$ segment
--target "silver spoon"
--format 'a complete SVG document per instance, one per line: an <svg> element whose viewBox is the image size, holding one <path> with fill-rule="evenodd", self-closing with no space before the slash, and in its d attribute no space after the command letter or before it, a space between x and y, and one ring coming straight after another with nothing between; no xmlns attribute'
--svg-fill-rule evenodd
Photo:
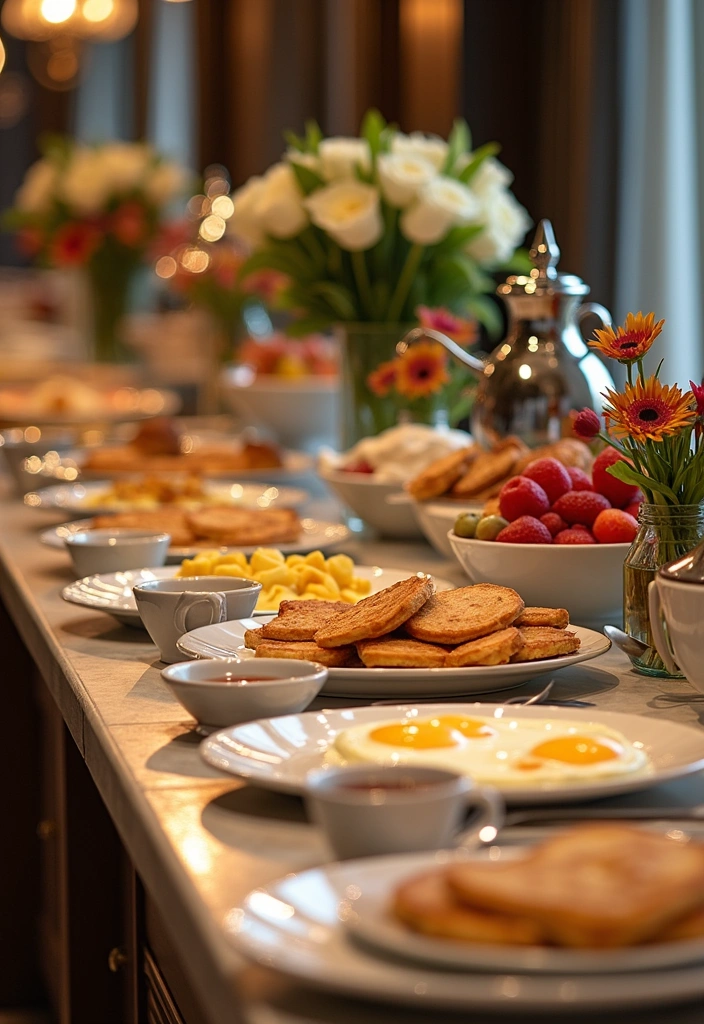
<svg viewBox="0 0 704 1024"><path fill-rule="evenodd" d="M649 646L636 638L629 635L618 627L611 625L604 625L603 630L604 634L620 649L629 657L639 658L652 649Z"/></svg>
<svg viewBox="0 0 704 1024"><path fill-rule="evenodd" d="M502 702L504 705L522 705L524 706L543 703L553 688L555 680L551 679L541 691L527 698L522 695L511 697Z"/></svg>
<svg viewBox="0 0 704 1024"><path fill-rule="evenodd" d="M554 678L539 692L531 696L515 696L499 703L505 705L527 705L544 703L555 683ZM437 697L420 698L406 702L414 704L431 703L438 703L455 698ZM555 704L559 706L569 706L586 707L593 706L590 702L574 700L556 701ZM403 703L398 699L372 701L370 706L394 706ZM464 695L458 699L465 701L468 699L468 695Z"/></svg>

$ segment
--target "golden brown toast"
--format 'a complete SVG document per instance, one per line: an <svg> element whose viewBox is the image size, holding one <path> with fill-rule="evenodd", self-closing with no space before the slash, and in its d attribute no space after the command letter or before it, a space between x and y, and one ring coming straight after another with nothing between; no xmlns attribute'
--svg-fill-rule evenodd
<svg viewBox="0 0 704 1024"><path fill-rule="evenodd" d="M244 635L244 643L246 648L255 650L257 648L264 638L262 635L262 628L261 627L254 629L246 629Z"/></svg>
<svg viewBox="0 0 704 1024"><path fill-rule="evenodd" d="M116 513L94 516L91 522L91 528L154 530L166 532L171 534L171 547L187 547L193 544L194 535L187 522L186 513L180 509L170 508Z"/></svg>
<svg viewBox="0 0 704 1024"><path fill-rule="evenodd" d="M465 448L450 452L427 467L406 484L406 490L419 502L444 495L462 475L463 476L479 451L476 445L472 445Z"/></svg>
<svg viewBox="0 0 704 1024"><path fill-rule="evenodd" d="M530 463L539 459L551 457L556 459L567 467L576 467L588 472L593 462L593 455L588 445L576 438L563 438L556 442L539 447L531 451L527 451L517 462L514 469L516 475L520 475Z"/></svg>
<svg viewBox="0 0 704 1024"><path fill-rule="evenodd" d="M366 667L391 667L438 668L444 665L448 651L446 647L419 642L406 637L384 636L379 638L359 641L356 646L359 657Z"/></svg>
<svg viewBox="0 0 704 1024"><path fill-rule="evenodd" d="M287 600L280 603L278 616L264 625L261 631L263 639L298 641L312 640L317 630L334 618L348 612L351 606L345 602L309 600Z"/></svg>
<svg viewBox="0 0 704 1024"><path fill-rule="evenodd" d="M613 948L650 941L684 916L704 906L704 847L698 844L677 842L658 832L637 829L621 824L594 824L588 823L559 833L522 859L504 862L469 862L448 867L447 878L456 897L471 907L527 918L543 930L548 939L559 945L580 948Z"/></svg>
<svg viewBox="0 0 704 1024"><path fill-rule="evenodd" d="M511 626L480 638L470 641L457 647L448 654L445 663L445 667L474 666L486 666L504 664L508 662L513 654L521 647L521 641L519 631L515 627Z"/></svg>
<svg viewBox="0 0 704 1024"><path fill-rule="evenodd" d="M538 945L543 937L541 929L534 923L525 919L485 911L465 906L455 898L447 883L445 871L435 870L414 877L400 885L394 895L391 908L394 915L415 931L434 936L461 940L474 943L487 943L507 945Z"/></svg>
<svg viewBox="0 0 704 1024"><path fill-rule="evenodd" d="M569 625L569 614L566 609L541 607L532 607L528 606L524 610L514 624L518 627L531 627L548 626L559 629L563 629Z"/></svg>
<svg viewBox="0 0 704 1024"><path fill-rule="evenodd" d="M507 438L498 450L480 452L470 465L466 473L458 479L452 488L453 495L464 498L478 496L488 488L512 474L514 466L527 450L525 445L519 440L514 438Z"/></svg>
<svg viewBox="0 0 704 1024"><path fill-rule="evenodd" d="M522 662L570 654L578 650L581 642L575 634L563 628L559 629L549 626L520 626L521 645L511 658L512 662Z"/></svg>
<svg viewBox="0 0 704 1024"><path fill-rule="evenodd" d="M512 589L491 584L479 584L436 594L421 607L405 624L404 631L416 639L437 643L455 645L490 634L511 624L523 610L524 604L517 592Z"/></svg>
<svg viewBox="0 0 704 1024"><path fill-rule="evenodd" d="M328 667L345 667L352 661L356 659L356 652L354 646L337 647L333 649L320 648L314 641L286 641L261 639L255 649L255 657L306 660L320 663Z"/></svg>
<svg viewBox="0 0 704 1024"><path fill-rule="evenodd" d="M315 642L324 647L334 647L355 643L360 640L377 638L394 631L429 600L435 591L432 577L422 575L410 577L363 599L349 609L347 613L318 630L315 635Z"/></svg>
<svg viewBox="0 0 704 1024"><path fill-rule="evenodd" d="M300 532L300 519L293 509L250 509L215 506L188 513L187 521L195 536L211 540L219 545L228 546L248 546L292 542L298 539Z"/></svg>

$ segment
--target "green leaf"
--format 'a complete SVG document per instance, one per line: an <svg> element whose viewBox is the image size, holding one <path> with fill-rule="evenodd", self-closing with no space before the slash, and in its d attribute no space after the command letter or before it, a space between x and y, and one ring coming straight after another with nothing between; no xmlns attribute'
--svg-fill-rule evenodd
<svg viewBox="0 0 704 1024"><path fill-rule="evenodd" d="M648 477L638 472L626 463L622 462L617 462L607 468L607 472L623 482L637 486L646 491L654 491L670 499L673 503L677 503L677 497L670 487L654 478Z"/></svg>
<svg viewBox="0 0 704 1024"><path fill-rule="evenodd" d="M310 286L311 294L319 296L326 301L335 316L342 320L358 320L359 312L354 295L343 285L327 281L319 281Z"/></svg>
<svg viewBox="0 0 704 1024"><path fill-rule="evenodd" d="M323 134L316 120L314 119L308 119L305 123L306 134L305 137L305 150L310 153L318 155L319 145L323 138Z"/></svg>
<svg viewBox="0 0 704 1024"><path fill-rule="evenodd" d="M448 235L431 250L435 254L441 254L450 253L456 250L463 250L470 241L481 233L484 229L483 225L477 224L452 228L448 233Z"/></svg>
<svg viewBox="0 0 704 1024"><path fill-rule="evenodd" d="M291 148L301 152L306 152L306 141L291 130L286 130L283 134L284 139Z"/></svg>
<svg viewBox="0 0 704 1024"><path fill-rule="evenodd" d="M448 139L448 152L442 170L443 175L452 173L458 158L469 151L471 147L471 134L467 122L463 119L459 118L454 121L453 126Z"/></svg>
<svg viewBox="0 0 704 1024"><path fill-rule="evenodd" d="M507 261L497 264L496 269L504 272L529 275L534 266L527 250L519 247Z"/></svg>
<svg viewBox="0 0 704 1024"><path fill-rule="evenodd" d="M330 325L330 320L322 317L302 317L304 318L294 320L286 326L285 333L291 337L301 337L311 333L315 333L326 330Z"/></svg>
<svg viewBox="0 0 704 1024"><path fill-rule="evenodd" d="M301 164L293 159L290 163L298 184L305 196L308 195L325 184L324 180L313 170Z"/></svg>
<svg viewBox="0 0 704 1024"><path fill-rule="evenodd" d="M467 185L474 176L483 162L491 156L497 155L501 151L501 146L495 142L489 142L480 147L473 153L469 162L458 175L459 180Z"/></svg>
<svg viewBox="0 0 704 1024"><path fill-rule="evenodd" d="M499 338L503 329L503 320L497 303L490 296L480 295L470 297L466 302L466 308L486 329L491 337L495 339Z"/></svg>
<svg viewBox="0 0 704 1024"><path fill-rule="evenodd" d="M387 126L385 119L377 109L371 108L364 116L361 128L361 135L368 143L370 148L372 159L372 163L374 164L376 157L381 150L383 134Z"/></svg>

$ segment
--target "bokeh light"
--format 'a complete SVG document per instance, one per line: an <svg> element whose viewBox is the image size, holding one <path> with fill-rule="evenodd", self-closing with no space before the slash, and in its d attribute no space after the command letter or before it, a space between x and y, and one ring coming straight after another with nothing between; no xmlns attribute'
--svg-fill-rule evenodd
<svg viewBox="0 0 704 1024"><path fill-rule="evenodd" d="M171 256L166 255L158 259L155 266L155 271L158 276L163 279L167 279L174 276L178 268L176 260Z"/></svg>
<svg viewBox="0 0 704 1024"><path fill-rule="evenodd" d="M60 24L69 20L76 10L76 0L42 0L40 8L41 16L48 22L53 25Z"/></svg>
<svg viewBox="0 0 704 1024"><path fill-rule="evenodd" d="M208 215L203 221L200 226L199 233L204 240L210 242L218 241L224 235L226 228L226 223L224 219L218 216L212 215Z"/></svg>

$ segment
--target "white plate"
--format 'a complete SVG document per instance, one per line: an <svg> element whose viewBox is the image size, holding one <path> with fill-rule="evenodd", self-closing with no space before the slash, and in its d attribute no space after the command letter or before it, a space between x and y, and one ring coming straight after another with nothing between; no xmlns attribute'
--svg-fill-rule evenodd
<svg viewBox="0 0 704 1024"><path fill-rule="evenodd" d="M259 965L264 965L317 988L366 999L375 999L422 1008L453 1008L475 1013L479 1010L508 1013L547 1012L569 1015L580 1010L612 1009L682 1002L704 995L704 972L700 963L673 969L601 974L520 974L513 966L505 973L435 970L416 963L408 965L376 954L350 939L340 918L354 912L357 894L382 899L404 870L444 861L446 853L398 858L368 859L325 866L287 876L250 893L241 906L230 911L225 918L226 934L240 952Z"/></svg>
<svg viewBox="0 0 704 1024"><path fill-rule="evenodd" d="M158 509L159 505L126 500L111 500L106 496L111 490L111 483L105 480L85 483L58 484L25 494L24 503L29 507L43 509L62 509L73 514L89 516L116 512L153 511ZM239 506L252 509L275 507L298 507L308 500L309 494L303 490L266 484L246 483L231 480L220 482L204 481L201 486L206 498L206 505L217 504ZM187 505L189 510L204 507L204 502L195 499ZM186 507L176 504L162 507Z"/></svg>
<svg viewBox="0 0 704 1024"><path fill-rule="evenodd" d="M441 714L500 715L506 720L546 719L599 724L620 731L630 742L642 745L650 760L648 771L575 782L534 782L519 786L497 785L507 803L520 805L571 803L638 791L704 769L704 751L700 730L661 719L651 719L644 716L549 706L505 706L493 704L462 704L454 703L365 707L313 712L260 720L224 730L212 735L201 745L201 754L209 764L269 789L296 794L303 793L308 772L331 765L335 760L326 753L339 732L358 724L391 721L415 715L426 718Z"/></svg>
<svg viewBox="0 0 704 1024"><path fill-rule="evenodd" d="M314 462L313 456L305 452L293 450L284 450L281 454L282 466L276 467L237 470L236 475L240 481L264 481L268 483L278 483L287 479L301 476L308 473L312 470ZM126 470L97 470L85 469L82 465L90 449L76 449L63 456L66 460L70 459L78 466L81 478L87 480L102 478L117 480L134 477L136 473L142 472L160 477L171 474L172 470L151 470L147 464L143 470L139 467ZM215 479L232 478L234 471L230 469L225 472L209 472L202 470L192 471L196 475L211 480ZM186 467L178 473L189 473Z"/></svg>
<svg viewBox="0 0 704 1024"><path fill-rule="evenodd" d="M151 579L171 578L177 573L177 565L161 568L145 569L115 573L93 575L76 581L63 589L62 596L67 602L106 612L125 624L141 628L142 623L133 594L133 587L140 582ZM370 580L373 594L407 577L405 572L364 565L355 567L355 576ZM259 619L257 626L274 617L274 613L256 611L252 614ZM435 580L439 590L452 589L453 585L445 580Z"/></svg>
<svg viewBox="0 0 704 1024"><path fill-rule="evenodd" d="M418 696L448 696L489 692L510 688L544 673L594 658L608 650L611 644L602 634L580 627L570 627L581 641L580 650L575 654L527 662L494 666L448 668L329 668L327 684L322 692L349 697L390 697L402 699ZM232 621L199 628L184 635L178 642L179 649L194 657L250 657L254 655L244 647L244 631L251 627L246 619ZM436 587L441 590L454 588L449 582L435 578ZM399 572L397 578L404 578L409 574ZM388 578L387 586L396 581Z"/></svg>
<svg viewBox="0 0 704 1024"><path fill-rule="evenodd" d="M389 900L395 888L408 878L438 866L434 854L376 858L365 862L373 878L368 886L358 885L362 892L353 904L354 912L343 922L355 937L384 953L399 956L431 966L464 970L474 969L539 974L607 974L668 968L704 961L704 939L651 944L620 949L577 950L544 946L529 947L471 943L432 937L410 930L389 913ZM528 853L527 849L495 846L491 855L492 861L514 859ZM488 860L489 854L486 849L469 856L457 854L457 860Z"/></svg>
<svg viewBox="0 0 704 1024"><path fill-rule="evenodd" d="M129 387L107 389L93 388L95 400L89 409L70 409L60 412L38 408L35 393L36 386L18 385L0 389L0 420L5 423L31 424L46 426L86 425L109 422L114 423L139 421L157 416L172 416L180 409L181 401L177 394L168 390L151 388L140 390Z"/></svg>
<svg viewBox="0 0 704 1024"><path fill-rule="evenodd" d="M307 518L300 521L302 528L299 540L295 542L277 544L276 548L285 554L306 553L319 549L326 550L346 540L350 534L348 528L341 524ZM68 523L42 531L39 535L40 542L52 548L63 549L65 536L90 528L90 520L85 519ZM194 557L199 551L215 549L215 545L205 543L199 546L177 547L171 546L166 559L170 564L179 563L185 558ZM240 551L247 555L252 554L260 545L250 546L222 548L217 549L224 554L229 552Z"/></svg>

